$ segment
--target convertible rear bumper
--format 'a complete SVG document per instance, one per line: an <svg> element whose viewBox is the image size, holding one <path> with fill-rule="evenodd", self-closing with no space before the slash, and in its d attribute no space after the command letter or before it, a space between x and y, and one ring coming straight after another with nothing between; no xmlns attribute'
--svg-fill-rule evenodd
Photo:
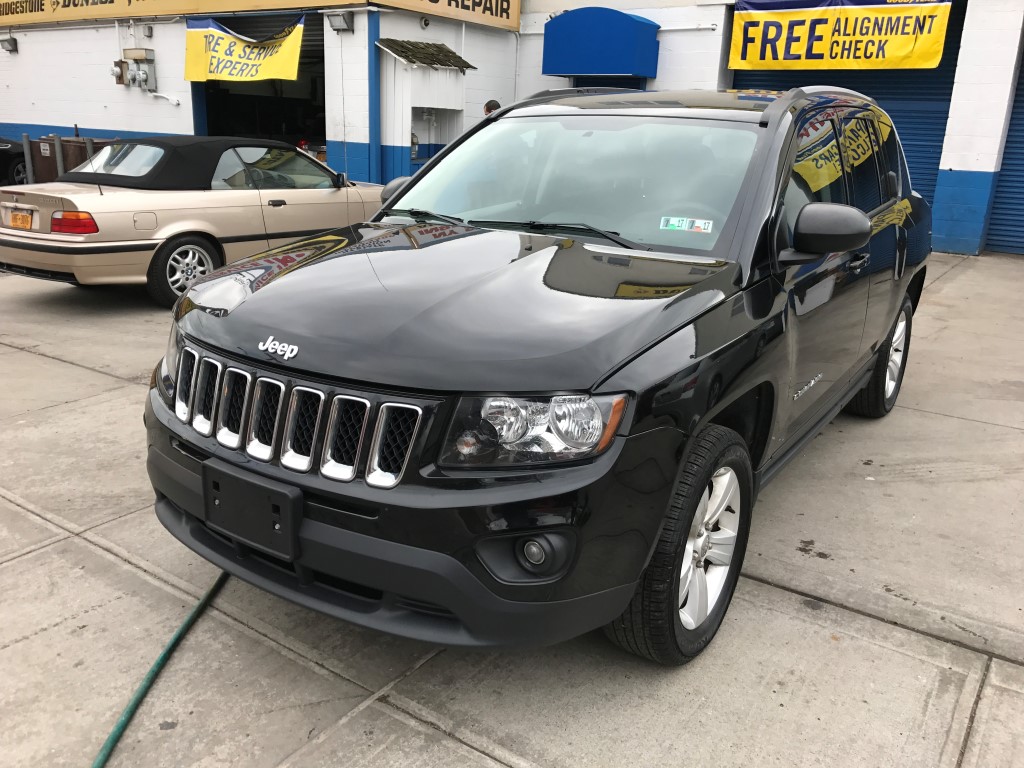
<svg viewBox="0 0 1024 768"><path fill-rule="evenodd" d="M125 241L106 243L77 243L41 237L14 236L0 233L0 270L41 278L86 284L144 284L151 258L158 245L159 241Z"/></svg>

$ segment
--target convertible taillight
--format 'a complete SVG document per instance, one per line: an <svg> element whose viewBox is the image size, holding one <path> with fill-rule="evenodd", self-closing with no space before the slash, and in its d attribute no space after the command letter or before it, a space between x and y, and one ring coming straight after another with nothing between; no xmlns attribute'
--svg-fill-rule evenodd
<svg viewBox="0 0 1024 768"><path fill-rule="evenodd" d="M96 221L90 213L79 211L57 211L52 214L51 221L51 232L69 234L93 234L99 231Z"/></svg>

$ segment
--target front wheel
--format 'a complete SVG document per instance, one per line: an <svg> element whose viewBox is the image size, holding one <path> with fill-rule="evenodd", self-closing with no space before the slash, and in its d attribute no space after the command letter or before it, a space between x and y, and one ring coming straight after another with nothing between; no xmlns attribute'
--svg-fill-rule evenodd
<svg viewBox="0 0 1024 768"><path fill-rule="evenodd" d="M172 307L177 299L198 279L212 272L222 264L217 248L205 237L198 235L185 235L168 240L158 249L153 258L147 274L147 288L153 300L165 307Z"/></svg>
<svg viewBox="0 0 1024 768"><path fill-rule="evenodd" d="M845 409L850 413L871 418L880 418L888 414L894 407L899 394L907 364L913 319L913 305L909 296L905 296L893 326L878 351L878 355L869 383L855 395Z"/></svg>
<svg viewBox="0 0 1024 768"><path fill-rule="evenodd" d="M753 472L746 444L735 431L711 424L698 435L685 463L660 538L650 562L639 581L635 595L624 613L605 628L606 635L616 644L630 652L667 666L683 665L701 653L718 631L738 581L748 537L753 499Z"/></svg>

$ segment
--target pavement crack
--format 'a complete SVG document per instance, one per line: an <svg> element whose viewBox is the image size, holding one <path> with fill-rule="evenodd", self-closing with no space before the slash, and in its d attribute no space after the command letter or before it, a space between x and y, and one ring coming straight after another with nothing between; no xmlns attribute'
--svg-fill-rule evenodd
<svg viewBox="0 0 1024 768"><path fill-rule="evenodd" d="M741 573L742 578L787 592L794 595L815 600L830 606L890 625L936 641L954 646L980 655L990 659L994 659L1018 666L1024 664L1024 658L1014 658L968 642L925 630L866 610L847 605L838 601L789 586L767 578L747 573ZM972 632L967 632L984 640L984 638Z"/></svg>
<svg viewBox="0 0 1024 768"><path fill-rule="evenodd" d="M977 712L984 690L991 667L992 661L991 655L986 660L979 685L972 706L962 741L957 760L955 764L955 768L961 768L963 763L973 728Z"/></svg>
<svg viewBox="0 0 1024 768"><path fill-rule="evenodd" d="M1000 427L1020 431L1024 431L1024 427L1020 427L1012 425L999 423L939 412L931 410L902 405L897 403L895 408L933 415L946 418L955 419L972 423L981 424L996 427Z"/></svg>
<svg viewBox="0 0 1024 768"><path fill-rule="evenodd" d="M31 347L25 347L6 341L0 341L0 346L4 346L30 354L32 354L87 370L131 384L138 384L142 373L134 377L126 377L111 373L107 371L82 364L77 362L39 351L35 348Z"/></svg>
<svg viewBox="0 0 1024 768"><path fill-rule="evenodd" d="M384 686L367 697L361 702L332 725L326 728L284 758L278 763L277 768L284 768L302 764L301 759L303 755L324 741L362 711L383 697L397 685L431 660L443 652L444 648L435 648L422 657L408 669Z"/></svg>

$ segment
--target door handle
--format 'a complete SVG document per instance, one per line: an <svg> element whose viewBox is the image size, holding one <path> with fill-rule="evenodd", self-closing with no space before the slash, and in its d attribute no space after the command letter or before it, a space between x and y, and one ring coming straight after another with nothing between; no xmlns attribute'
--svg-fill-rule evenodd
<svg viewBox="0 0 1024 768"><path fill-rule="evenodd" d="M273 199L268 201L267 205L271 207L281 207L287 205L287 201L279 199Z"/></svg>
<svg viewBox="0 0 1024 768"><path fill-rule="evenodd" d="M866 267L867 267L870 261L870 254L856 254L848 263L849 270L856 274L857 274Z"/></svg>

